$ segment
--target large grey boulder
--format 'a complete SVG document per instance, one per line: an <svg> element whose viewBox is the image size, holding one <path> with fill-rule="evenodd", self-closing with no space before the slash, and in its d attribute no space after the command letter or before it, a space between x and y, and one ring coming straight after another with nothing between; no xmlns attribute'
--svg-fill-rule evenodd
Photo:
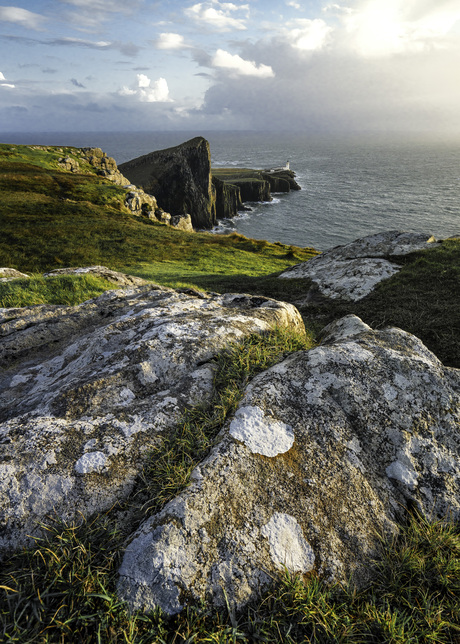
<svg viewBox="0 0 460 644"><path fill-rule="evenodd" d="M186 407L206 400L212 393L213 356L230 342L278 325L303 326L299 313L293 306L264 298L232 294L222 295L188 294L152 285L108 292L77 307L47 306L0 310L0 450L0 555L25 543L28 535L38 534L38 524L51 514L70 520L106 510L129 494L148 452L159 441L159 433L169 431Z"/></svg>
<svg viewBox="0 0 460 644"><path fill-rule="evenodd" d="M426 234L395 231L389 231L368 236L345 245L333 248L308 261L292 267L280 275L281 279L300 278L307 278L312 281L321 294L332 299L338 298L350 301L357 301L369 294L379 282L390 277L399 271L401 267L388 257L401 256L420 250L426 250L434 248L438 245L434 237Z"/></svg>
<svg viewBox="0 0 460 644"><path fill-rule="evenodd" d="M152 609L157 605L170 614L178 612L191 600L204 599L215 606L241 606L261 592L283 569L304 575L315 571L332 581L367 582L372 558L379 554L379 535L394 534L408 504L417 506L425 517L458 515L460 508L460 371L444 367L417 338L395 327L375 332L353 315L330 326L322 345L308 352L297 352L252 380L234 417L221 431L218 443L206 460L194 469L191 486L143 524L128 545L120 570L119 593L133 608Z"/></svg>

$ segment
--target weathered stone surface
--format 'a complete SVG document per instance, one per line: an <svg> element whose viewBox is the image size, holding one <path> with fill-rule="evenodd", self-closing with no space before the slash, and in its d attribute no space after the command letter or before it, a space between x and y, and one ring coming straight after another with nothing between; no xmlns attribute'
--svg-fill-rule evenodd
<svg viewBox="0 0 460 644"><path fill-rule="evenodd" d="M170 218L170 225L175 228L187 232L192 232L194 231L190 214L186 214L184 215L178 215Z"/></svg>
<svg viewBox="0 0 460 644"><path fill-rule="evenodd" d="M72 172L79 172L80 170L80 166L78 162L70 156L66 156L59 159L58 163L64 170Z"/></svg>
<svg viewBox="0 0 460 644"><path fill-rule="evenodd" d="M216 223L215 204L215 192L211 178L210 150L208 142L202 137L197 137L176 147L155 151L127 162L120 165L120 169L134 184L143 188L146 192L155 196L160 207L171 214L172 216L190 214L193 226L197 228L210 228Z"/></svg>
<svg viewBox="0 0 460 644"><path fill-rule="evenodd" d="M92 266L83 268L73 267L57 269L44 274L44 277L63 275L79 275L90 274L99 277L119 286L139 286L147 284L147 281L141 278L115 271L103 266Z"/></svg>
<svg viewBox="0 0 460 644"><path fill-rule="evenodd" d="M400 266L389 259L393 256L399 256L420 250L427 250L437 246L436 240L429 235L396 231L383 232L363 238L343 246L339 246L325 252L311 260L297 265L289 269L280 275L281 279L296 278L307 278L313 281L315 289L319 289L320 293L327 297L355 301L361 299L370 293L379 282L392 276L400 270Z"/></svg>
<svg viewBox="0 0 460 644"><path fill-rule="evenodd" d="M231 341L279 325L303 326L300 316L294 306L259 297L232 295L211 296L196 292L194 296L158 286L149 285L108 292L77 307L47 306L0 310L0 439L0 554L25 543L28 535L37 533L39 522L52 512L67 520L105 510L128 495L149 449L158 441L158 432L168 432L186 406L206 400L212 391L213 368L211 361L214 355Z"/></svg>
<svg viewBox="0 0 460 644"><path fill-rule="evenodd" d="M284 568L304 575L315 569L329 580L367 582L370 560L379 552L379 534L393 534L407 504L415 504L426 517L458 515L460 508L460 371L444 367L417 338L395 328L375 332L352 315L327 328L324 344L308 352L297 352L251 381L233 419L225 426L213 451L193 472L191 486L143 524L128 545L120 571L119 594L134 608L150 609L158 605L171 614L180 611L188 600L202 598L216 606L240 606L256 595Z"/></svg>
<svg viewBox="0 0 460 644"><path fill-rule="evenodd" d="M11 268L3 267L5 268L0 268L0 282L10 281L14 279L25 279L29 278L29 275L23 273L15 269Z"/></svg>

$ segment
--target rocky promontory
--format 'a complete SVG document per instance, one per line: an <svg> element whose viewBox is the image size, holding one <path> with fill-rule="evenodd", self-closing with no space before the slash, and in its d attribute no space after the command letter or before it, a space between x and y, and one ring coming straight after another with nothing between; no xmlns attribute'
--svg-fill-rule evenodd
<svg viewBox="0 0 460 644"><path fill-rule="evenodd" d="M196 138L174 147L149 153L120 165L119 169L134 184L141 187L145 192L154 196L161 208L177 216L189 214L194 228L211 228L216 224L216 220L235 216L239 210L245 210L244 202L271 201L271 192L287 192L301 189L295 180L295 173L287 168L271 171L240 168L211 168L210 144L202 137Z"/></svg>

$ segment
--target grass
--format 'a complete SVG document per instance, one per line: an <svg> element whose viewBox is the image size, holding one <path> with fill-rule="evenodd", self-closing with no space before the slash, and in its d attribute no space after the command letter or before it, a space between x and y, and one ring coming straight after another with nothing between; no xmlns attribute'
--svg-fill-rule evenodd
<svg viewBox="0 0 460 644"><path fill-rule="evenodd" d="M0 308L8 308L23 307L44 304L52 304L76 305L99 295L108 290L118 288L114 284L93 275L64 275L45 278L40 275L35 275L28 279L17 279L13 281L0 283Z"/></svg>
<svg viewBox="0 0 460 644"><path fill-rule="evenodd" d="M125 538L145 515L157 510L186 486L192 469L206 455L227 416L233 412L249 379L289 353L310 347L313 339L285 329L277 329L270 333L252 336L217 355L213 399L209 405L195 407L185 414L172 437L164 440L160 453L152 454L152 466L147 465L135 491L126 504L137 506L137 520L127 527L117 523L117 511L75 524L50 521L33 547L16 553L5 562L0 573L0 641L22 643L123 643L127 644L265 642L292 644L302 642L384 643L458 643L460 632L460 531L458 525L447 521L430 522L415 514L411 515L397 538L384 544L382 560L375 563L375 583L358 593L352 588L327 585L315 576L306 583L285 573L266 595L237 614L227 611L213 612L203 604L191 605L178 616L170 617L160 612L131 614L116 595L117 572Z"/></svg>

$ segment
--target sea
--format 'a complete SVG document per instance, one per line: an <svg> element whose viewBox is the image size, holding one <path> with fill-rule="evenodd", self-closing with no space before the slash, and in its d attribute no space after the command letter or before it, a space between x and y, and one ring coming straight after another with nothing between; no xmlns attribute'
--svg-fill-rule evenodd
<svg viewBox="0 0 460 644"><path fill-rule="evenodd" d="M212 163L215 167L271 168L284 166L288 160L302 190L273 195L272 202L246 204L251 208L230 220L222 220L213 231L217 233L238 232L249 237L324 250L370 234L391 230L429 233L440 239L460 234L460 140L434 136L369 134L352 135L279 132L132 132L18 133L0 134L0 142L48 145L65 145L81 147L100 147L119 164L152 151L177 145L198 135L205 137L210 143Z"/></svg>

